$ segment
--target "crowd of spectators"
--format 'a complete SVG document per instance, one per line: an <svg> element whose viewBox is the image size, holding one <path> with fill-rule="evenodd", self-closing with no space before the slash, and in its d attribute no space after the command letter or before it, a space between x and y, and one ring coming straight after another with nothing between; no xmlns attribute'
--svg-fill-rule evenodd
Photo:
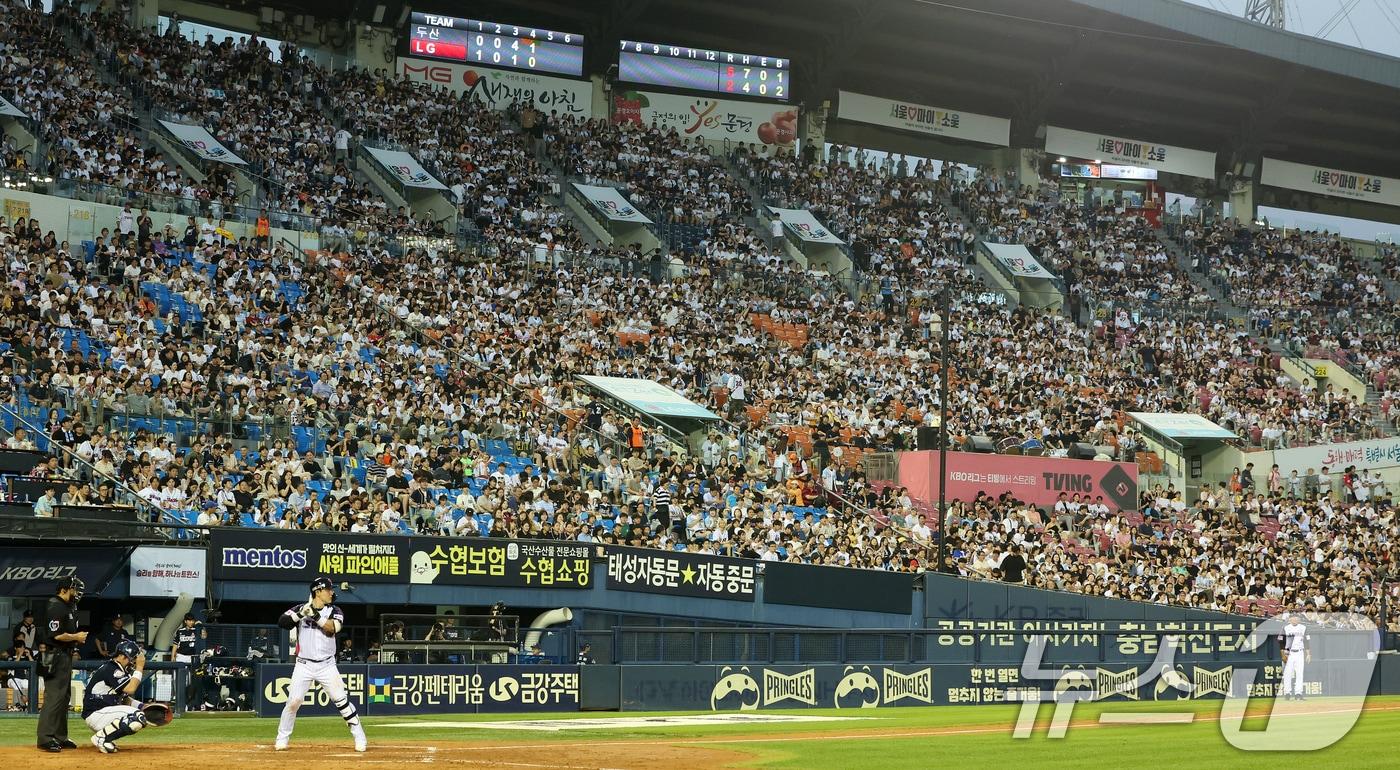
<svg viewBox="0 0 1400 770"><path fill-rule="evenodd" d="M1250 312L1253 322L1263 333L1280 332L1299 334L1328 331L1340 324L1382 322L1393 302L1387 295L1380 273L1354 252L1350 244L1335 234L1268 228L1246 228L1227 221L1209 225L1192 225L1183 230L1181 238L1207 275L1222 287L1230 301Z"/></svg>
<svg viewBox="0 0 1400 770"><path fill-rule="evenodd" d="M560 168L565 177L589 184L619 187L632 203L659 223L671 225L672 243L680 250L766 254L767 250L757 250L757 241L742 220L754 209L749 194L699 136L687 138L676 130L627 121L618 122L554 115L542 125L546 156Z"/></svg>
<svg viewBox="0 0 1400 770"><path fill-rule="evenodd" d="M1178 265L1163 243L1154 236L1145 217L1104 206L1086 206L1060 194L1053 185L1045 182L1034 188L984 176L959 192L959 203L967 210L977 230L987 241L1025 244L1045 267L1062 279L1068 292L1106 315L1121 306L1150 313L1155 309L1178 315L1185 308L1207 309L1211 300L1207 293Z"/></svg>
<svg viewBox="0 0 1400 770"><path fill-rule="evenodd" d="M186 201L185 209L190 212L231 194L227 173L198 183L145 140L127 97L101 79L99 54L72 46L66 38L72 18L64 8L50 15L16 0L8 0L0 26L0 92L29 116L29 124L37 127L40 159L34 169L62 185L84 184L84 196L112 204L134 196L165 196ZM4 162L8 169L21 157L15 152ZM5 143L14 149L13 138Z"/></svg>
<svg viewBox="0 0 1400 770"><path fill-rule="evenodd" d="M114 480L165 511L196 512L195 524L561 538L732 553L756 558L909 570L928 567L929 519L916 500L868 482L858 461L864 451L913 449L919 429L938 424L940 377L951 378L948 428L955 441L979 434L1061 455L1083 440L1130 459L1142 445L1121 419L1124 411L1199 411L1260 445L1285 446L1358 435L1370 422L1362 394L1303 388L1285 378L1264 343L1216 318L1132 313L1126 306L1084 324L1061 313L993 303L966 259L976 236L1028 244L1076 290L1144 303L1199 302L1201 293L1141 221L1084 208L989 177L970 182L928 162L878 169L839 153L818 162L739 152L730 160L769 203L809 208L846 240L869 283L857 290L775 258L774 243L742 224L755 202L723 161L695 142L651 127L541 116L538 138L500 114L376 72L326 73L287 47L277 63L260 41L197 44L95 17L114 34L95 45L148 107L195 117L266 173L274 202L349 225L425 233L351 180L338 134L414 147L463 201L482 234L475 246L388 252L360 246L312 254L220 235L213 215L189 222L192 233L128 230L120 220L96 238L91 259L28 220L0 232L8 285L0 301L0 335L14 368L9 403L44 416L43 437L66 448L58 472ZM1186 503L1164 492L1141 517L1097 507L1040 513L1009 501L960 501L947 533L959 568L986 574L1008 544L1019 545L1032 583L1112 595L1222 608L1248 597L1339 608L1372 604L1371 569L1390 558L1388 502L1295 500L1274 489L1261 500L1238 489ZM663 220L701 229L697 245L657 264L632 249L589 246L546 199L558 185L536 158L539 152L574 178L623 185L631 200ZM584 374L653 378L726 417L695 456L603 406L575 383ZM109 142L114 172L167 183L166 165L138 143ZM1379 337L1347 348L1385 384L1395 366ZM1323 252L1316 266L1351 275L1344 247L1305 240L1278 246ZM1353 284L1328 282L1324 300L1353 297ZM947 290L951 312L946 319L934 297Z"/></svg>
<svg viewBox="0 0 1400 770"><path fill-rule="evenodd" d="M1142 494L1141 513L1116 511L1097 500L1064 499L1047 512L1010 500L984 497L950 506L949 548L959 573L1024 583L1033 586L1135 600L1245 613L1275 614L1284 608L1326 612L1357 612L1371 618L1381 618L1383 574L1394 566L1396 513L1390 496L1360 498L1338 483L1339 478L1321 480L1321 494L1300 494L1293 485L1237 490L1207 485L1196 501L1188 503L1176 491L1159 486ZM1025 563L1023 574L1008 575L1004 565L1014 546Z"/></svg>

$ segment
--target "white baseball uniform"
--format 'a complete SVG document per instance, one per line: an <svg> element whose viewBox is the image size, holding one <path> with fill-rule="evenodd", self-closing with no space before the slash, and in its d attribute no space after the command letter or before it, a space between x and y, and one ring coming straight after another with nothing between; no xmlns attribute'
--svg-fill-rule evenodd
<svg viewBox="0 0 1400 770"><path fill-rule="evenodd" d="M296 625L291 629L295 663L286 704L280 718L276 742L277 747L286 747L295 726L296 714L313 682L320 684L347 724L356 743L357 750L363 750L366 738L355 708L350 701L343 681L336 665L336 640L334 635L327 635L320 627L327 621L332 622L337 632L343 626L344 618L343 611L331 604L314 611L310 617L302 617L301 613L304 605L297 605L283 614L296 620Z"/></svg>
<svg viewBox="0 0 1400 770"><path fill-rule="evenodd" d="M1284 626L1281 641L1281 649L1288 654L1284 664L1282 688L1284 695L1302 696L1304 692L1304 671L1308 634L1305 626L1297 621Z"/></svg>

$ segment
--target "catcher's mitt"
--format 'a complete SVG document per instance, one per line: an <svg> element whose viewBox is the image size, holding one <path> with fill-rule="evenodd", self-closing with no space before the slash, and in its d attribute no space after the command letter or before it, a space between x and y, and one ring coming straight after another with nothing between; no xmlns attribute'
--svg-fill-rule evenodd
<svg viewBox="0 0 1400 770"><path fill-rule="evenodd" d="M163 726L170 723L174 719L175 713L168 704L157 702L143 704L142 710L149 724L153 726Z"/></svg>

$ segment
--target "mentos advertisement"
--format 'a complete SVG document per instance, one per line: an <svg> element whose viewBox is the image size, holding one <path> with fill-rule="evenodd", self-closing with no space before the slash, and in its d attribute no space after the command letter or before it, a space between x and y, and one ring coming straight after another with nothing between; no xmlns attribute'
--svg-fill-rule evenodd
<svg viewBox="0 0 1400 770"><path fill-rule="evenodd" d="M1009 492L1016 499L1044 508L1052 507L1061 493L1087 495L1090 499L1102 495L1108 507L1119 510L1138 510L1138 470L1135 463L957 452L947 452L948 499L971 501L982 491L994 498ZM926 501L938 499L939 491L938 451L901 452L899 459L898 483L908 489L912 498Z"/></svg>

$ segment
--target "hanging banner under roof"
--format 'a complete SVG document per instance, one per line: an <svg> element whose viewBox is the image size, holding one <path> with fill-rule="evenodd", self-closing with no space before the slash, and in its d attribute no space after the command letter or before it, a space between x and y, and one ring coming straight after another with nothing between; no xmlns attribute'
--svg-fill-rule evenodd
<svg viewBox="0 0 1400 770"><path fill-rule="evenodd" d="M769 211L779 215L781 221L788 231L793 233L797 238L803 241L839 245L845 245L844 241L832 234L811 212L804 209L791 209L768 206Z"/></svg>
<svg viewBox="0 0 1400 770"><path fill-rule="evenodd" d="M24 112L20 110L12 103L7 100L2 96L0 96L0 116L24 118L28 117Z"/></svg>
<svg viewBox="0 0 1400 770"><path fill-rule="evenodd" d="M610 220L649 225L652 221L642 213L625 198L618 189L608 186L588 185L573 183L574 188L594 207Z"/></svg>
<svg viewBox="0 0 1400 770"><path fill-rule="evenodd" d="M838 119L853 121L1001 146L1009 146L1010 119L926 105L922 103L881 98L841 90L839 94Z"/></svg>
<svg viewBox="0 0 1400 770"><path fill-rule="evenodd" d="M1265 157L1263 161L1260 184L1328 196L1340 197L1392 206L1400 206L1400 180L1340 170L1328 166L1300 164Z"/></svg>
<svg viewBox="0 0 1400 770"><path fill-rule="evenodd" d="M1016 244L1003 244L983 242L995 259L1013 274L1019 277L1046 279L1053 279L1055 276L1042 266L1034 256L1024 245Z"/></svg>
<svg viewBox="0 0 1400 770"><path fill-rule="evenodd" d="M1046 130L1045 150L1050 154L1082 159L1153 168L1166 172L1211 179L1215 178L1216 153L1127 138L1079 131L1049 125Z"/></svg>
<svg viewBox="0 0 1400 770"><path fill-rule="evenodd" d="M365 146L364 149L392 174L397 181L409 187L443 190L449 189L426 171L412 155L406 152Z"/></svg>
<svg viewBox="0 0 1400 770"><path fill-rule="evenodd" d="M237 165L246 165L246 162L224 146L204 128L198 125L186 124L163 120L157 121L179 142L203 159Z"/></svg>

